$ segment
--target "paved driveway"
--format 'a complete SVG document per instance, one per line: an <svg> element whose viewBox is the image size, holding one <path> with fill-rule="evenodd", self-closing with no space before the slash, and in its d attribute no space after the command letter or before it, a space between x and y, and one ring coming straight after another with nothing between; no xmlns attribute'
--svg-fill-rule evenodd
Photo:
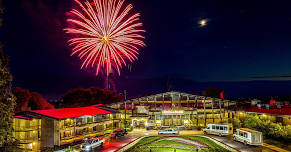
<svg viewBox="0 0 291 152"><path fill-rule="evenodd" d="M114 152L118 150L137 139L139 136L134 135L130 134L125 136L124 136L117 139L114 139L106 141L106 142L103 149L99 151L102 152Z"/></svg>
<svg viewBox="0 0 291 152"><path fill-rule="evenodd" d="M272 150L264 147L262 146L254 146L244 145L244 144L240 142L234 141L233 140L231 136L223 137L221 137L213 135L206 135L213 138L225 144L242 152L276 152Z"/></svg>
<svg viewBox="0 0 291 152"><path fill-rule="evenodd" d="M131 142L135 140L140 137L150 135L158 135L158 131L148 131L140 129L141 130L135 130L129 133L127 136L121 137L115 140L108 140L104 146L104 149L100 150L102 152L114 152L118 150L126 145ZM222 137L211 135L206 135L217 140L225 144L242 152L276 152L272 150L262 146L251 146L245 145L242 143L234 141L233 140L231 136L227 137ZM203 135L202 131L180 131L179 135Z"/></svg>

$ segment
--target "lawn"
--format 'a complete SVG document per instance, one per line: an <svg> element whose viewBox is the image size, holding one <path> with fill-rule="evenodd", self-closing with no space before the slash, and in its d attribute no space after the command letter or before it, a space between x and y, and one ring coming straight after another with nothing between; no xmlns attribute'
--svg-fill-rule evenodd
<svg viewBox="0 0 291 152"><path fill-rule="evenodd" d="M195 152L197 148L199 152L228 152L230 151L222 147L210 140L204 137L198 136L149 136L151 137L146 137L141 140L136 144L134 146L127 150L127 152L151 152L149 151L156 152Z"/></svg>

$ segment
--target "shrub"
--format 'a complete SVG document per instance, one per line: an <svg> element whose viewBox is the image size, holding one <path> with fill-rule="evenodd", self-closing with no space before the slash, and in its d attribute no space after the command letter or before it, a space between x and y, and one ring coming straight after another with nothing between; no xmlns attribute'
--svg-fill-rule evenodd
<svg viewBox="0 0 291 152"><path fill-rule="evenodd" d="M261 119L258 115L247 115L244 120L243 123L243 127L254 129L262 132L264 136L266 136L272 138L290 138L287 136L291 136L291 126L284 126L280 123L275 123L268 120Z"/></svg>

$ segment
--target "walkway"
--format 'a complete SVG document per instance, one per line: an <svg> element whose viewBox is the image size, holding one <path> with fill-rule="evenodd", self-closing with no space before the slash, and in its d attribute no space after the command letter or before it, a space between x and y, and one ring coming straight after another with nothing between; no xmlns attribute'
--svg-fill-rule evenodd
<svg viewBox="0 0 291 152"><path fill-rule="evenodd" d="M272 145L266 144L268 143L263 143L263 146L276 151L281 152L290 152L288 151L283 149Z"/></svg>

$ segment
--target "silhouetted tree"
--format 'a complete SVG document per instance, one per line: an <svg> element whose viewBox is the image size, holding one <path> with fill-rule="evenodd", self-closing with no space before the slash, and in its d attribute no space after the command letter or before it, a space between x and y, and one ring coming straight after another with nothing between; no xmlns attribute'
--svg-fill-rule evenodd
<svg viewBox="0 0 291 152"><path fill-rule="evenodd" d="M123 96L120 94L116 94L116 92L111 90L97 88L95 87L91 87L86 89L84 88L78 88L70 90L62 96L63 102L63 107L73 107L88 106L98 104L108 104L118 102L123 100Z"/></svg>
<svg viewBox="0 0 291 152"><path fill-rule="evenodd" d="M193 91L189 94L196 95L200 95L200 93L196 91Z"/></svg>
<svg viewBox="0 0 291 152"><path fill-rule="evenodd" d="M16 103L15 112L27 111L31 110L28 106L29 100L31 97L30 92L27 90L22 89L18 87L17 87L13 89L13 93L16 97Z"/></svg>
<svg viewBox="0 0 291 152"><path fill-rule="evenodd" d="M212 97L218 97L220 93L222 90L219 90L221 89L210 87L212 88L208 88L204 90L203 89L203 93L202 91L203 96Z"/></svg>
<svg viewBox="0 0 291 152"><path fill-rule="evenodd" d="M32 110L39 110L54 109L54 106L50 103L38 93L36 92L31 92L31 97L29 101L28 105L31 109Z"/></svg>
<svg viewBox="0 0 291 152"><path fill-rule="evenodd" d="M211 107L212 109L212 118L214 123L214 109L213 105L215 101L214 101L216 97L218 97L221 91L220 89L216 88L211 87L213 88L208 88L204 90L203 90L202 94L204 95L202 96L211 97L212 97L212 105L211 103L212 107ZM220 117L222 121L221 110L221 106L219 106L220 108ZM219 103L220 105L220 102ZM204 105L205 107L205 104Z"/></svg>
<svg viewBox="0 0 291 152"><path fill-rule="evenodd" d="M16 101L17 104L16 105L15 112L27 111L34 110L41 110L50 109L54 109L54 106L43 98L39 93L33 92L29 92L28 90L22 89L18 87L16 87L13 91L13 93L16 97L17 98Z"/></svg>
<svg viewBox="0 0 291 152"><path fill-rule="evenodd" d="M12 133L13 129L13 119L15 104L15 97L10 93L11 91L11 86L13 77L12 76L9 69L8 62L8 57L3 51L3 46L4 45L0 44L0 147L5 147L12 144L14 140ZM3 12L2 5L2 1L0 0L0 14L4 13ZM0 16L0 26L2 22L2 21ZM5 148L4 151L8 151Z"/></svg>
<svg viewBox="0 0 291 152"><path fill-rule="evenodd" d="M154 94L151 93L142 93L138 96L140 97L144 97L149 96Z"/></svg>

